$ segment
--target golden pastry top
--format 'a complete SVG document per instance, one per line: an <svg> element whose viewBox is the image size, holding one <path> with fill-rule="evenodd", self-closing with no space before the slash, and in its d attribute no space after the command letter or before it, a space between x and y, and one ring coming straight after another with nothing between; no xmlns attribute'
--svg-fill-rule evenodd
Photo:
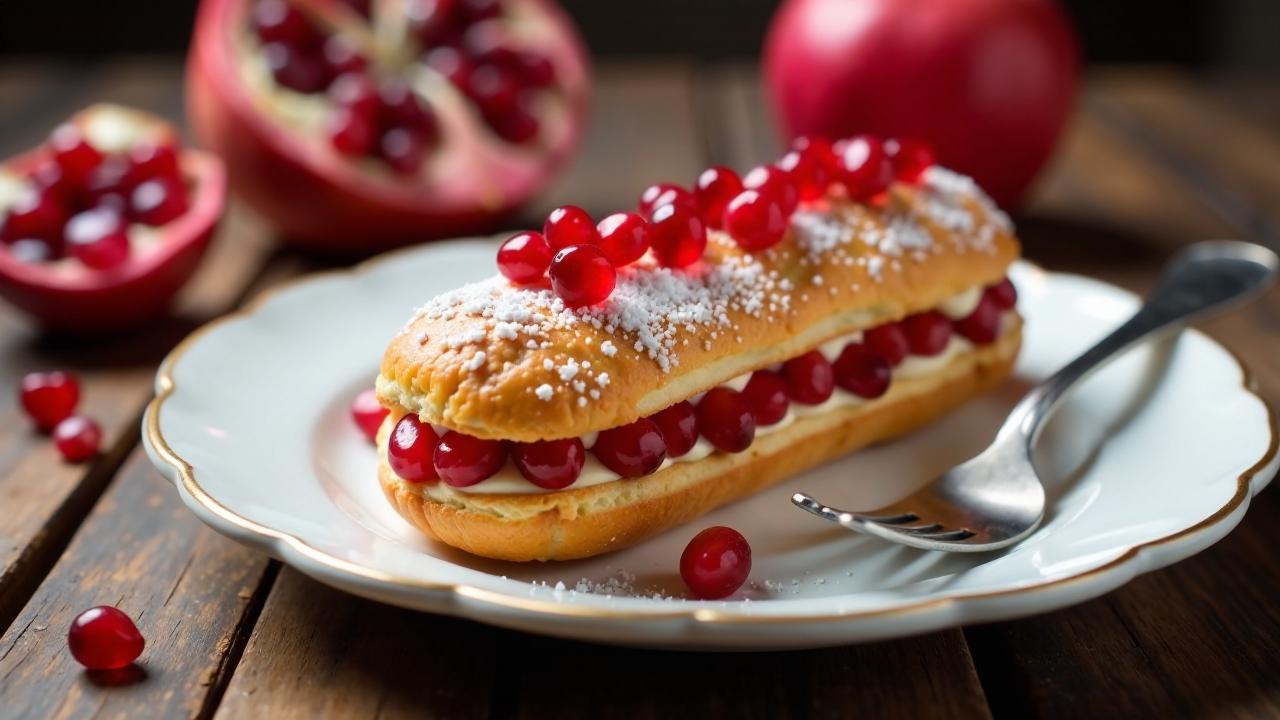
<svg viewBox="0 0 1280 720"><path fill-rule="evenodd" d="M620 271L613 295L599 306L567 310L546 285L514 286L499 275L438 296L419 309L385 351L377 386L381 402L417 412L424 421L479 437L525 441L578 436L631 422L739 375L796 356L829 339L931 308L967 289L997 282L1020 252L1009 221L969 179L934 166L918 187L895 183L882 203L866 205L833 196L797 210L786 237L773 248L751 255L722 232L711 231L703 260L683 270L659 268L648 257Z"/></svg>

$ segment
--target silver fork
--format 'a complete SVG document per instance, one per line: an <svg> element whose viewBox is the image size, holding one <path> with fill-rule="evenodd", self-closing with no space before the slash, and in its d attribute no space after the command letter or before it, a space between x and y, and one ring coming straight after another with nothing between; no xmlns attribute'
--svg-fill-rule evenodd
<svg viewBox="0 0 1280 720"><path fill-rule="evenodd" d="M977 456L943 474L923 488L895 503L865 513L830 508L805 493L794 493L791 502L810 513L853 530L920 549L959 552L989 551L1009 546L1032 534L1044 517L1045 493L1032 462L1031 452L1044 425L1067 390L1133 346L1156 335L1179 329L1192 320L1262 293L1272 283L1279 262L1275 253L1261 246L1237 241L1208 241L1189 246L1169 263L1157 284L1136 314L1121 326L1021 398L998 431L992 444Z"/></svg>

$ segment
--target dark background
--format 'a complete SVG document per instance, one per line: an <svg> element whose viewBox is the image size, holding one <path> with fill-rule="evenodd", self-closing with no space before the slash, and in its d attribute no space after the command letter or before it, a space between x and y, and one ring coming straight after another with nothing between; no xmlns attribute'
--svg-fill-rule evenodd
<svg viewBox="0 0 1280 720"><path fill-rule="evenodd" d="M1280 66L1280 0L1064 0L1063 4L1079 28L1087 60L1097 62L1164 62L1195 66ZM777 0L561 0L582 29L594 53L601 55L681 55L709 59L755 55ZM84 55L141 52L177 53L185 49L194 15L196 0L0 0L0 54L43 54Z"/></svg>

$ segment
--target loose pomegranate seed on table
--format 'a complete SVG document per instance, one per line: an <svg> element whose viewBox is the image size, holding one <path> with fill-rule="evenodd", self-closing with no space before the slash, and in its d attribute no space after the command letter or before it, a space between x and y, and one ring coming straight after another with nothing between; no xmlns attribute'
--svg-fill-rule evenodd
<svg viewBox="0 0 1280 720"><path fill-rule="evenodd" d="M896 366L904 360L910 351L909 343L900 323L894 322L880 325L863 332L865 344L873 351L881 357L891 366Z"/></svg>
<svg viewBox="0 0 1280 720"><path fill-rule="evenodd" d="M885 394L890 386L891 378L891 365L882 357L863 343L851 343L846 346L833 364L833 370L836 383L845 390L863 399L875 399Z"/></svg>
<svg viewBox="0 0 1280 720"><path fill-rule="evenodd" d="M556 490L568 487L579 477L585 460L585 449L581 440L577 438L564 439L515 444L512 450L512 457L517 468L524 477L538 487L550 490Z"/></svg>
<svg viewBox="0 0 1280 720"><path fill-rule="evenodd" d="M694 194L703 222L710 228L719 229L723 227L725 210L731 200L744 189L741 180L732 169L720 165L704 170L699 176L695 184Z"/></svg>
<svg viewBox="0 0 1280 720"><path fill-rule="evenodd" d="M668 456L663 434L651 419L642 418L631 423L599 432L591 451L603 465L623 478L639 477L656 471Z"/></svg>
<svg viewBox="0 0 1280 720"><path fill-rule="evenodd" d="M53 429L52 437L56 447L65 460L69 462L83 462L95 456L101 447L102 433L97 423L90 419L81 416L73 415L59 422Z"/></svg>
<svg viewBox="0 0 1280 720"><path fill-rule="evenodd" d="M579 207L570 205L555 208L549 213L543 228L543 237L554 252L573 245L595 245L599 243L600 237L594 221L586 211Z"/></svg>
<svg viewBox="0 0 1280 720"><path fill-rule="evenodd" d="M719 450L731 453L741 452L749 448L755 437L756 421L750 407L741 393L725 387L716 387L707 392L698 402L696 407L699 434Z"/></svg>
<svg viewBox="0 0 1280 720"><path fill-rule="evenodd" d="M77 405L80 393L79 383L73 374L62 371L34 372L24 375L20 382L19 393L20 401L26 413L41 431L50 431L60 422L73 414Z"/></svg>
<svg viewBox="0 0 1280 720"><path fill-rule="evenodd" d="M953 333L953 324L947 317L936 311L928 311L907 317L902 323L911 354L923 356L934 356L944 352Z"/></svg>
<svg viewBox="0 0 1280 720"><path fill-rule="evenodd" d="M990 344L998 338L1001 327L1003 309L998 304L994 297L989 293L984 293L974 310L966 317L954 322L954 328L961 336L978 345Z"/></svg>
<svg viewBox="0 0 1280 720"><path fill-rule="evenodd" d="M599 238L599 244L605 255L615 267L621 268L641 258L650 247L649 226L648 222L638 214L624 212L610 215L599 222L596 228Z"/></svg>
<svg viewBox="0 0 1280 720"><path fill-rule="evenodd" d="M657 427L666 446L666 455L672 458L678 458L688 453L696 443L698 438L696 409L689 401L681 401L649 417Z"/></svg>
<svg viewBox="0 0 1280 720"><path fill-rule="evenodd" d="M559 250L552 260L548 270L554 292L570 308L594 305L607 299L616 285L616 270L598 247L591 245L576 245Z"/></svg>
<svg viewBox="0 0 1280 720"><path fill-rule="evenodd" d="M696 207L693 203L676 202L662 205L654 209L651 218L650 240L652 252L661 266L680 268L693 264L701 259L707 242L706 229L698 215Z"/></svg>
<svg viewBox="0 0 1280 720"><path fill-rule="evenodd" d="M687 586L698 598L711 600L724 598L734 593L745 583L750 574L752 559L750 544L740 533L728 527L716 526L701 531L689 542L681 556L679 566L681 578Z"/></svg>
<svg viewBox="0 0 1280 720"><path fill-rule="evenodd" d="M502 441L477 438L454 431L448 431L441 437L435 449L434 458L434 467L441 480L452 487L467 487L483 481L498 472L506 462L507 454L506 444Z"/></svg>
<svg viewBox="0 0 1280 720"><path fill-rule="evenodd" d="M783 366L783 376L787 383L790 396L793 401L806 405L818 405L827 400L834 391L834 373L830 363L817 349L788 360Z"/></svg>
<svg viewBox="0 0 1280 720"><path fill-rule="evenodd" d="M422 483L434 481L439 478L434 465L434 456L439 440L433 428L428 424L422 422L412 413L404 416L396 423L389 438L387 451L388 463L397 476L409 483Z"/></svg>
<svg viewBox="0 0 1280 720"><path fill-rule="evenodd" d="M73 619L67 635L68 648L77 662L90 670L108 670L126 667L140 656L145 646L145 640L131 619L123 612L116 608L108 606L98 606L82 612Z"/></svg>
<svg viewBox="0 0 1280 720"><path fill-rule="evenodd" d="M724 212L723 227L741 248L748 250L763 250L773 246L782 240L789 225L789 218L782 205L775 197L761 189L748 189L741 192L731 200Z"/></svg>
<svg viewBox="0 0 1280 720"><path fill-rule="evenodd" d="M780 374L767 370L761 370L753 373L743 390L742 395L758 426L768 426L780 422L787 414L790 404L790 398L787 383Z"/></svg>
<svg viewBox="0 0 1280 720"><path fill-rule="evenodd" d="M373 389L366 389L357 395L350 407L350 413L355 424L370 442L375 442L377 431L390 411L380 404Z"/></svg>
<svg viewBox="0 0 1280 720"><path fill-rule="evenodd" d="M893 165L885 151L881 140L870 135L861 135L850 139L842 145L839 158L841 173L840 179L846 188L851 198L861 201L867 200L886 190L890 185L894 177Z"/></svg>
<svg viewBox="0 0 1280 720"><path fill-rule="evenodd" d="M506 240L499 248L497 262L500 273L513 282L522 284L533 282L545 277L553 256L552 251L541 233L526 231L517 234Z"/></svg>

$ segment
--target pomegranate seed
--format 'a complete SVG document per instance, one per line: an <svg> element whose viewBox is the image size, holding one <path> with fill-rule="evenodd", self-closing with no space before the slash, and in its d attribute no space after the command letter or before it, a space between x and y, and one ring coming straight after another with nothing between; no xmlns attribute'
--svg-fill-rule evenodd
<svg viewBox="0 0 1280 720"><path fill-rule="evenodd" d="M598 247L590 245L576 245L559 250L552 260L548 271L555 294L562 299L567 307L574 308L597 304L607 299L614 289L616 282L616 270Z"/></svg>
<svg viewBox="0 0 1280 720"><path fill-rule="evenodd" d="M94 206L101 204L105 198L117 198L123 201L131 193L134 183L131 164L124 158L109 155L90 175L84 187L81 200L83 205Z"/></svg>
<svg viewBox="0 0 1280 720"><path fill-rule="evenodd" d="M422 43L427 46L433 46L450 40L458 33L457 0L415 0L408 3L405 12L410 25Z"/></svg>
<svg viewBox="0 0 1280 720"><path fill-rule="evenodd" d="M50 431L61 421L72 415L78 402L80 393L77 379L70 373L61 371L27 373L20 381L20 401L26 413L41 431Z"/></svg>
<svg viewBox="0 0 1280 720"><path fill-rule="evenodd" d="M453 487L470 487L490 477L499 471L506 462L507 448L503 441L482 439L456 432L451 430L441 438L434 452L434 463L436 471L444 482Z"/></svg>
<svg viewBox="0 0 1280 720"><path fill-rule="evenodd" d="M393 128L384 132L379 141L379 155L390 166L392 170L402 175L409 175L416 174L420 169L426 155L426 148L421 139L409 130L404 128Z"/></svg>
<svg viewBox="0 0 1280 720"><path fill-rule="evenodd" d="M288 46L278 42L266 45L263 50L266 63L277 83L286 88L302 93L315 93L325 89L332 79L330 72L320 56L303 49Z"/></svg>
<svg viewBox="0 0 1280 720"><path fill-rule="evenodd" d="M563 489L573 484L579 476L585 460L585 451L582 441L577 438L516 444L512 453L516 467L527 480L539 487L551 490Z"/></svg>
<svg viewBox="0 0 1280 720"><path fill-rule="evenodd" d="M499 17L503 13L502 0L460 0L460 8L462 16L467 21L473 23Z"/></svg>
<svg viewBox="0 0 1280 720"><path fill-rule="evenodd" d="M540 132L540 123L535 115L521 105L504 117L490 120L490 126L499 137L508 142L516 144L526 143L536 138Z"/></svg>
<svg viewBox="0 0 1280 720"><path fill-rule="evenodd" d="M648 187L642 192L638 204L638 210L643 216L650 217L658 207L671 204L684 204L696 207L697 205L694 195L681 186L670 183L658 183Z"/></svg>
<svg viewBox="0 0 1280 720"><path fill-rule="evenodd" d="M751 549L745 538L738 532L728 527L716 526L700 531L687 545L680 558L680 574L687 587L699 598L711 600L727 597L739 589L749 577L751 566Z"/></svg>
<svg viewBox="0 0 1280 720"><path fill-rule="evenodd" d="M433 428L428 424L421 422L415 414L410 413L400 418L395 425L388 440L387 457L389 465L398 477L410 483L434 482L438 477L434 462L434 457L439 440Z"/></svg>
<svg viewBox="0 0 1280 720"><path fill-rule="evenodd" d="M438 121L430 107L424 103L407 83L397 78L390 78L382 82L378 89L379 106L381 121L385 127L405 128L428 145L438 137Z"/></svg>
<svg viewBox="0 0 1280 720"><path fill-rule="evenodd" d="M592 451L599 461L613 472L624 478L640 477L656 471L667 457L667 451L663 436L656 424L650 419L642 418L629 424L600 432Z"/></svg>
<svg viewBox="0 0 1280 720"><path fill-rule="evenodd" d="M350 411L353 421L372 444L376 439L376 435L383 421L390 412L380 404L373 389L366 389L357 395L350 406Z"/></svg>
<svg viewBox="0 0 1280 720"><path fill-rule="evenodd" d="M351 109L363 115L374 118L380 113L381 101L378 90L367 76L361 74L347 73L336 78L327 91L330 98L338 107Z"/></svg>
<svg viewBox="0 0 1280 720"><path fill-rule="evenodd" d="M128 257L130 250L126 222L116 210L102 207L84 211L74 216L68 221L64 231L67 253L88 267L97 270L105 270L120 266Z"/></svg>
<svg viewBox="0 0 1280 720"><path fill-rule="evenodd" d="M556 251L574 245L598 245L600 237L593 220L585 210L577 206L567 205L551 210L544 224L543 234L550 248Z"/></svg>
<svg viewBox="0 0 1280 720"><path fill-rule="evenodd" d="M352 107L337 107L330 123L330 140L334 148L345 155L354 156L368 155L378 140L375 114L362 112Z"/></svg>
<svg viewBox="0 0 1280 720"><path fill-rule="evenodd" d="M444 76L456 87L464 90L469 87L471 74L474 70L474 63L455 47L441 47L430 51L424 58L424 64Z"/></svg>
<svg viewBox="0 0 1280 720"><path fill-rule="evenodd" d="M797 137L791 144L791 149L800 153L818 164L825 172L829 183L839 175L840 166L837 155L831 142L823 137L811 135ZM823 187L823 193L825 194L827 188Z"/></svg>
<svg viewBox="0 0 1280 720"><path fill-rule="evenodd" d="M137 221L152 226L164 225L185 214L188 209L187 188L178 180L163 178L157 178L140 183L132 192L130 198L130 216Z"/></svg>
<svg viewBox="0 0 1280 720"><path fill-rule="evenodd" d="M954 323L955 330L963 337L978 345L990 344L996 340L1000 333L1003 309L999 306L991 293L984 293L978 304L968 316Z"/></svg>
<svg viewBox="0 0 1280 720"><path fill-rule="evenodd" d="M702 257L707 240L705 227L698 215L695 204L676 202L659 206L652 212L650 236L652 251L659 264L665 267L684 267L695 263Z"/></svg>
<svg viewBox="0 0 1280 720"><path fill-rule="evenodd" d="M813 201L826 196L831 176L826 166L811 147L807 151L792 150L787 153L776 163L777 167L790 174L801 201Z"/></svg>
<svg viewBox="0 0 1280 720"><path fill-rule="evenodd" d="M134 623L126 614L116 608L108 606L98 606L80 613L72 621L67 637L69 650L78 663L92 670L112 670L128 666L142 653L145 643L144 639Z"/></svg>
<svg viewBox="0 0 1280 720"><path fill-rule="evenodd" d="M601 221L596 227L600 246L605 255L615 267L623 267L637 260L644 255L650 245L650 232L648 223L637 213L614 213Z"/></svg>
<svg viewBox="0 0 1280 720"><path fill-rule="evenodd" d="M56 163L59 167L66 181L75 186L83 185L89 175L103 160L103 155L85 139L78 128L70 124L62 124L53 131L48 143Z"/></svg>
<svg viewBox="0 0 1280 720"><path fill-rule="evenodd" d="M657 427L665 444L667 455L672 458L678 458L688 453L696 443L698 437L696 412L692 404L686 401L681 401L653 415L649 418Z"/></svg>
<svg viewBox="0 0 1280 720"><path fill-rule="evenodd" d="M95 421L82 416L72 415L57 423L52 432L52 438L57 449L66 461L76 463L90 459L98 453L102 437L101 429Z"/></svg>
<svg viewBox="0 0 1280 720"><path fill-rule="evenodd" d="M368 67L368 61L351 42L339 35L332 35L325 41L321 54L325 63L328 67L331 75L335 77L348 73L361 73Z"/></svg>
<svg viewBox="0 0 1280 720"><path fill-rule="evenodd" d="M280 43L292 47L303 47L317 43L319 37L314 27L306 17L284 0L259 0L254 6L251 12L251 21L258 37L263 43Z"/></svg>
<svg viewBox="0 0 1280 720"><path fill-rule="evenodd" d="M819 351L814 350L785 362L783 372L792 400L805 405L817 405L826 401L834 392L834 375L832 366Z"/></svg>
<svg viewBox="0 0 1280 720"><path fill-rule="evenodd" d="M1010 280L1006 277L996 284L986 289L986 293L992 296L998 307L1005 310L1013 309L1016 305L1017 299L1017 290Z"/></svg>
<svg viewBox="0 0 1280 720"><path fill-rule="evenodd" d="M895 322L881 325L864 332L864 343L873 351L887 362L891 367L896 366L906 357L910 350L907 338L900 323Z"/></svg>
<svg viewBox="0 0 1280 720"><path fill-rule="evenodd" d="M339 0L340 3L346 6L356 13L366 18L371 17L372 7L372 0Z"/></svg>
<svg viewBox="0 0 1280 720"><path fill-rule="evenodd" d="M555 70L550 60L541 54L529 51L518 51L515 58L515 67L519 76L525 85L529 87L542 88L549 87L555 84Z"/></svg>
<svg viewBox="0 0 1280 720"><path fill-rule="evenodd" d="M706 438L714 447L725 452L736 453L747 449L754 440L756 424L752 411L742 394L727 387L716 387L707 392L697 404L698 429L701 436Z"/></svg>
<svg viewBox="0 0 1280 720"><path fill-rule="evenodd" d="M917 183L925 171L935 163L935 157L932 149L926 142L913 138L906 138L897 140L886 141L885 150L892 163L897 179L909 183Z"/></svg>
<svg viewBox="0 0 1280 720"><path fill-rule="evenodd" d="M862 343L850 343L843 350L833 365L835 380L842 388L859 397L866 399L873 399L882 396L888 389L891 379L891 368L888 362L875 352Z"/></svg>
<svg viewBox="0 0 1280 720"><path fill-rule="evenodd" d="M37 165L30 178L39 191L51 193L64 205L69 201L74 201L76 196L83 184L74 184L68 180L62 169L53 158L43 158Z"/></svg>
<svg viewBox="0 0 1280 720"><path fill-rule="evenodd" d="M517 234L508 239L500 246L497 257L497 264L502 275L516 283L528 283L533 282L545 276L552 259L552 252L542 235L533 231L526 231Z"/></svg>
<svg viewBox="0 0 1280 720"><path fill-rule="evenodd" d="M769 426L781 421L787 414L791 402L786 381L777 373L766 370L755 371L743 390L742 395L758 426Z"/></svg>
<svg viewBox="0 0 1280 720"><path fill-rule="evenodd" d="M845 186L850 197L856 200L866 200L886 190L892 182L894 174L893 166L884 149L883 144L878 138L868 135L860 135L846 141L842 146L839 158L841 170L841 180Z"/></svg>
<svg viewBox="0 0 1280 720"><path fill-rule="evenodd" d="M60 235L65 218L65 210L52 189L43 189L29 188L20 194L11 206L5 219L4 231L7 239L14 240L25 238L36 238L55 241Z"/></svg>
<svg viewBox="0 0 1280 720"><path fill-rule="evenodd" d="M173 145L167 143L157 144L149 142L143 142L133 146L128 152L129 168L129 176L134 183L159 178L174 180L181 180L181 176L177 151Z"/></svg>
<svg viewBox="0 0 1280 720"><path fill-rule="evenodd" d="M57 254L53 246L48 241L32 238L25 238L8 243L5 247L6 251L17 261L30 264L38 264L56 259Z"/></svg>
<svg viewBox="0 0 1280 720"><path fill-rule="evenodd" d="M512 73L498 66L490 64L481 64L471 72L465 89L467 94L476 104L484 116L491 121L502 118L517 108L519 86Z"/></svg>
<svg viewBox="0 0 1280 720"><path fill-rule="evenodd" d="M723 227L725 210L731 200L744 189L741 180L732 169L720 165L703 171L696 181L694 194L703 222L710 228L719 229Z"/></svg>
<svg viewBox="0 0 1280 720"><path fill-rule="evenodd" d="M799 203L799 194L795 183L789 172L782 168L767 166L758 166L747 173L742 179L744 188L758 190L763 195L769 196L779 202L785 215L789 216Z"/></svg>
<svg viewBox="0 0 1280 720"><path fill-rule="evenodd" d="M929 311L907 317L902 323L903 329L908 341L910 352L915 355L924 356L934 356L943 352L949 343L953 330L952 323L947 317L936 311Z"/></svg>
<svg viewBox="0 0 1280 720"><path fill-rule="evenodd" d="M496 65L506 68L515 68L518 63L518 53L510 44L510 36L502 22L478 22L465 29L462 39L462 48L467 54L478 62Z"/></svg>
<svg viewBox="0 0 1280 720"><path fill-rule="evenodd" d="M782 240L788 227L788 217L779 201L773 196L759 189L743 190L729 204L724 213L724 228L732 236L739 246L747 250L762 250L773 246Z"/></svg>

